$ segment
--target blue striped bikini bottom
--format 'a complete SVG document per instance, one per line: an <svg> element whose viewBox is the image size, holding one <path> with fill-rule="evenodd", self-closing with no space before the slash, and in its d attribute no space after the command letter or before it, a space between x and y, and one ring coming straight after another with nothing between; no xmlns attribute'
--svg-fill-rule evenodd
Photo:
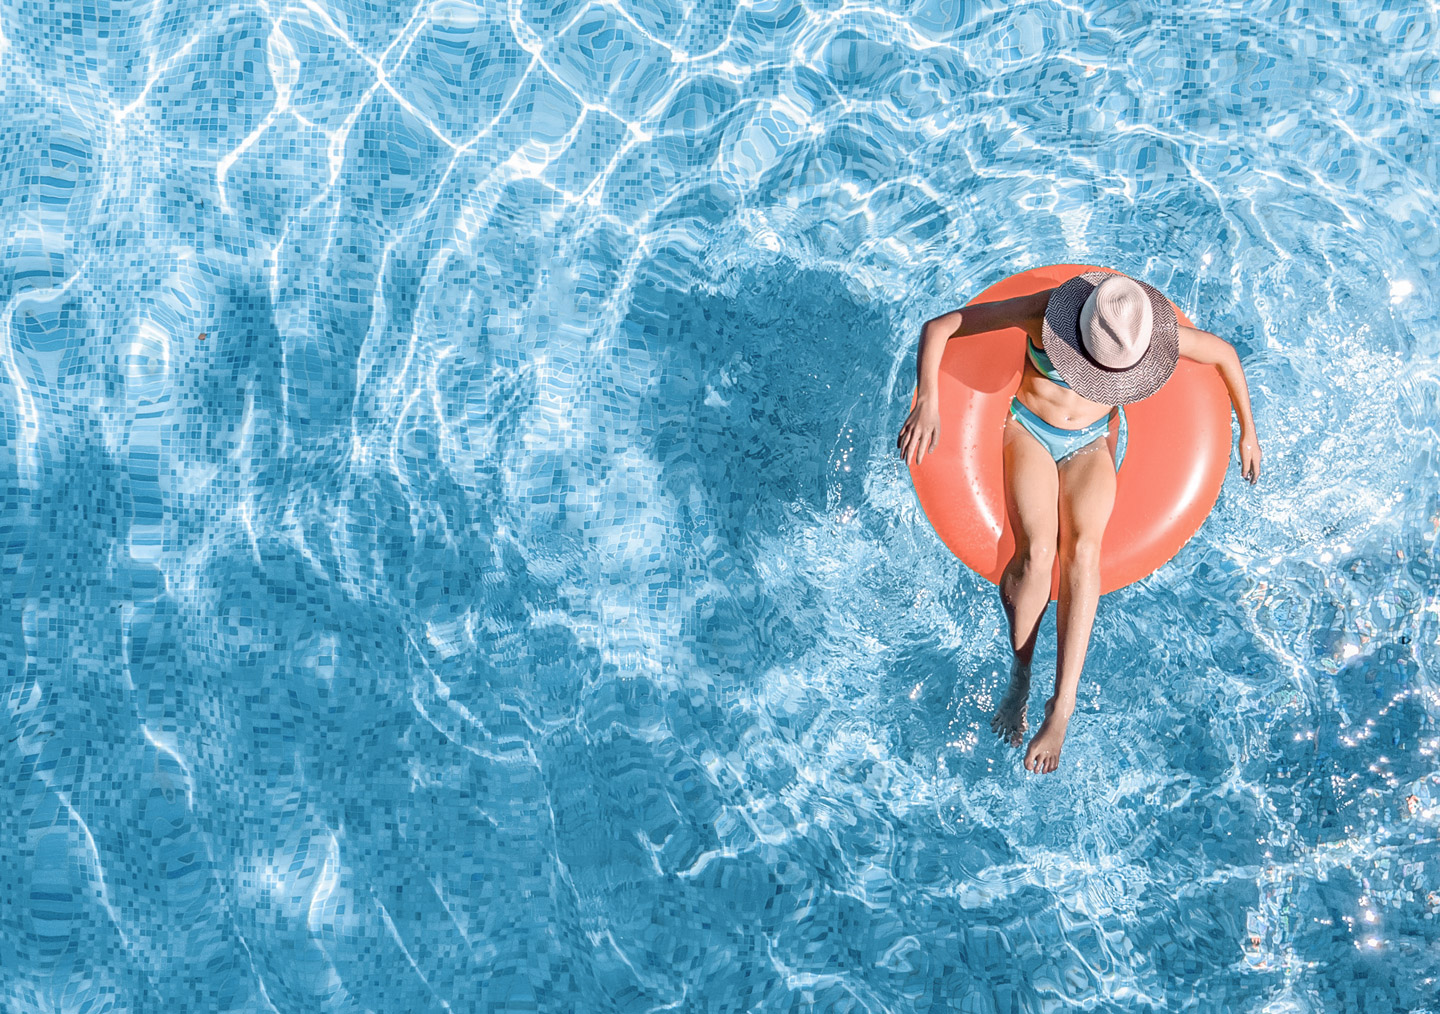
<svg viewBox="0 0 1440 1014"><path fill-rule="evenodd" d="M1087 426L1077 429L1067 429L1050 425L1027 407L1016 397L1012 397L1010 413L1024 429L1037 439L1057 463L1108 435L1110 414ZM1118 469L1123 458L1127 441L1128 428L1123 407L1117 406L1113 414L1118 412L1119 430L1115 465Z"/></svg>

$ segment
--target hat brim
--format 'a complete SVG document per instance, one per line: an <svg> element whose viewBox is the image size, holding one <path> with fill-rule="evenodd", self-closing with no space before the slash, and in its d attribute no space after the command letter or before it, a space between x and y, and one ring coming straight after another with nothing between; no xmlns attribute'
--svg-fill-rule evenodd
<svg viewBox="0 0 1440 1014"><path fill-rule="evenodd" d="M1148 347L1136 363L1123 369L1107 368L1094 361L1085 351L1079 329L1080 313L1091 292L1110 272L1089 271L1069 279L1053 291L1046 306L1042 327L1042 347L1054 366L1071 388L1083 397L1102 404L1120 405L1144 399L1159 390L1174 372L1178 359L1178 321L1173 304L1154 287L1136 279L1150 300L1152 309L1152 332Z"/></svg>

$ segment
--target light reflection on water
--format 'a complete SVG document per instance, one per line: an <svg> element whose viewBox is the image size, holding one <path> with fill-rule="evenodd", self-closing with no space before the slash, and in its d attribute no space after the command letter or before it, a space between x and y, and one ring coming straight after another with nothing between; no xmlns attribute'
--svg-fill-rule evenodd
<svg viewBox="0 0 1440 1014"><path fill-rule="evenodd" d="M15 1010L1008 1010L1435 1011L1440 779L1436 312L1435 15L1409 6L918 4L380 4L5 8L1 210L9 227L0 325L7 713L0 871L0 991ZM1010 272L1061 260L1109 264L1147 279L1243 352L1267 460L1258 489L1231 478L1203 531L1159 574L1104 599L1060 774L1031 778L988 730L1005 678L1003 617L992 588L956 564L926 525L892 444L909 399L918 324Z"/></svg>

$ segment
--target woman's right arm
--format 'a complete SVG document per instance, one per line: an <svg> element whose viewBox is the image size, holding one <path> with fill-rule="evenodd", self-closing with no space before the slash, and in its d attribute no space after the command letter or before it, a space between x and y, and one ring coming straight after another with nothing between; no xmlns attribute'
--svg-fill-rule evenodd
<svg viewBox="0 0 1440 1014"><path fill-rule="evenodd" d="M933 451L938 442L940 427L938 385L939 372L946 345L952 338L991 332L1013 326L1038 334L1039 324L1052 289L1047 289L1038 293L1009 299L969 305L934 318L924 325L917 357L917 395L915 404L901 430L897 442L904 459L918 465L926 453Z"/></svg>
<svg viewBox="0 0 1440 1014"><path fill-rule="evenodd" d="M953 310L929 321L924 325L917 355L917 392L920 400L937 400L939 368L948 341L959 333L963 323L966 310Z"/></svg>

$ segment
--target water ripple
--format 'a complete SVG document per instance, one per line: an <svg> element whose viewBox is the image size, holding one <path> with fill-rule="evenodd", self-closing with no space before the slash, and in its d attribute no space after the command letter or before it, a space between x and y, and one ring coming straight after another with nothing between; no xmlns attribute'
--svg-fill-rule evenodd
<svg viewBox="0 0 1440 1014"><path fill-rule="evenodd" d="M1440 814L1437 379L1436 17L1411 5L893 2L507 3L36 4L4 3L0 383L6 731L0 761L12 797L0 829L0 993L8 1010L653 1010L1435 1010ZM1104 599L1061 773L1034 780L987 730L1005 681L1003 617L992 588L958 566L924 522L892 443L909 399L918 324L1014 270L1057 261L1099 261L1147 278L1243 353L1268 465L1258 489L1230 480L1201 533L1156 576Z"/></svg>

